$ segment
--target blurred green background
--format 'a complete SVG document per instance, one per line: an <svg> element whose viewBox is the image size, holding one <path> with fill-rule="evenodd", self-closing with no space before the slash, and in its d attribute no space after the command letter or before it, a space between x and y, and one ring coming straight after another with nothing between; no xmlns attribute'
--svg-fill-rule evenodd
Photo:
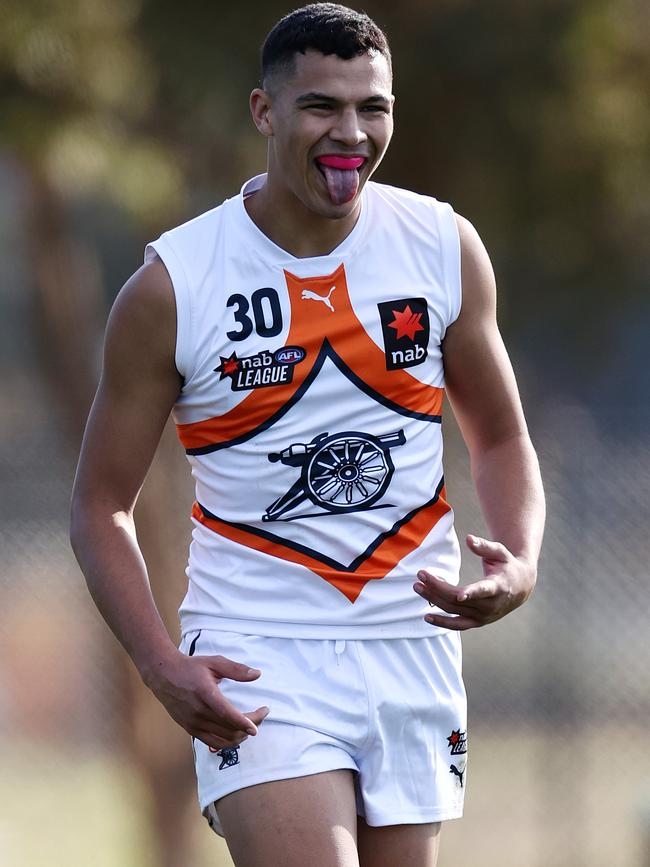
<svg viewBox="0 0 650 867"><path fill-rule="evenodd" d="M515 364L534 440L539 450L549 498L549 525L538 590L522 612L465 638L465 668L470 700L471 767L465 819L444 828L440 867L647 867L650 863L650 642L648 628L650 258L650 19L647 0L405 0L362 4L389 33L395 64L396 135L376 178L445 199L476 224L492 255L500 287L500 322ZM120 285L140 265L145 241L237 192L244 180L263 169L266 151L249 118L246 98L256 82L259 45L274 21L293 7L273 1L224 4L199 0L0 0L0 347L2 394L0 421L0 864L15 867L198 867L230 863L225 848L197 815L190 743L146 691L91 605L67 542L67 505L83 424L96 383L106 314ZM176 610L184 592L191 488L181 449L167 431L139 505L139 532L157 598L172 634L177 638ZM460 533L482 530L462 444L448 416L446 473Z"/></svg>

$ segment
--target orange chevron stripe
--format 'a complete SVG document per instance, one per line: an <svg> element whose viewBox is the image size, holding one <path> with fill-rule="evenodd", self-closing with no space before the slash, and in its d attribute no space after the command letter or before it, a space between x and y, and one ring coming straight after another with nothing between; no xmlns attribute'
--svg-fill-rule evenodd
<svg viewBox="0 0 650 867"><path fill-rule="evenodd" d="M253 430L281 409L294 395L311 371L325 337L348 367L370 387L407 410L441 416L444 390L422 383L405 370L386 370L385 354L370 338L352 308L343 263L330 275L302 279L286 271L285 275L291 307L291 322L286 344L303 346L307 353L306 359L296 365L292 383L252 391L238 405L222 415L197 422L177 425L178 438L186 449L227 442ZM332 288L331 299L334 312L323 303L301 296L304 290L326 297Z"/></svg>
<svg viewBox="0 0 650 867"><path fill-rule="evenodd" d="M436 502L419 511L393 535L386 538L364 562L352 574L329 567L317 559L284 545L231 525L224 521L206 517L197 502L193 504L192 517L209 529L230 540L269 555L304 566L337 588L351 603L355 602L368 581L383 579L408 554L420 546L435 525L451 508L446 501L446 492L444 486Z"/></svg>

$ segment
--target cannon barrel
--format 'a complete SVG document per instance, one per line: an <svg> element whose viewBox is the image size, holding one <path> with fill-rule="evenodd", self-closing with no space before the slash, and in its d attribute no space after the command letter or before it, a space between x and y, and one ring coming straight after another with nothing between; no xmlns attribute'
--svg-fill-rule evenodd
<svg viewBox="0 0 650 867"><path fill-rule="evenodd" d="M378 436L377 439L382 445L388 448L404 445L406 441L404 432L401 428L400 430L392 433Z"/></svg>
<svg viewBox="0 0 650 867"><path fill-rule="evenodd" d="M279 452L272 452L267 455L268 460L273 463L280 462L286 465L300 467L306 459L307 454L314 450L314 446L310 444L300 443L294 443Z"/></svg>

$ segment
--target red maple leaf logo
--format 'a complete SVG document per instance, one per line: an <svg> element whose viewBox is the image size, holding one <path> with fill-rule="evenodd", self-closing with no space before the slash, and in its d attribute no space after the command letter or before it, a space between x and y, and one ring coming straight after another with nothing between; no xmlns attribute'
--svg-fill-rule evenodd
<svg viewBox="0 0 650 867"><path fill-rule="evenodd" d="M395 329L396 333L396 340L406 336L413 342L417 332L425 330L420 321L423 313L413 313L409 304L407 304L403 311L392 310L394 317L393 322L388 323L388 326Z"/></svg>

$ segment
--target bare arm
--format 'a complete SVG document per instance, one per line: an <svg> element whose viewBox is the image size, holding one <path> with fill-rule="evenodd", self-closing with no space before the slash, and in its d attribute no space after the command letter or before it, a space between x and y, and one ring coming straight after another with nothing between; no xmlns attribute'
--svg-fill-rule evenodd
<svg viewBox="0 0 650 867"><path fill-rule="evenodd" d="M186 657L176 649L162 622L151 593L146 568L136 540L133 510L166 422L182 384L174 363L176 313L172 287L164 265L158 259L142 268L126 283L115 302L107 327L102 376L86 428L72 498L71 541L92 596L106 622L132 658L141 675L175 720L193 735L218 748L241 740L245 733L255 734L264 708L245 716L224 700L216 686L223 676L247 681L259 677L259 672L220 657Z"/></svg>
<svg viewBox="0 0 650 867"><path fill-rule="evenodd" d="M488 528L496 542L467 536L467 545L482 560L484 579L458 589L425 572L419 573L414 589L453 616L428 615L426 619L434 624L455 629L465 629L493 622L524 603L534 589L545 516L544 497L537 459L529 437L512 368L499 332L496 319L496 287L491 263L479 236L468 221L457 217L461 246L463 301L461 314L448 330L443 345L447 392L470 454L472 473Z"/></svg>

